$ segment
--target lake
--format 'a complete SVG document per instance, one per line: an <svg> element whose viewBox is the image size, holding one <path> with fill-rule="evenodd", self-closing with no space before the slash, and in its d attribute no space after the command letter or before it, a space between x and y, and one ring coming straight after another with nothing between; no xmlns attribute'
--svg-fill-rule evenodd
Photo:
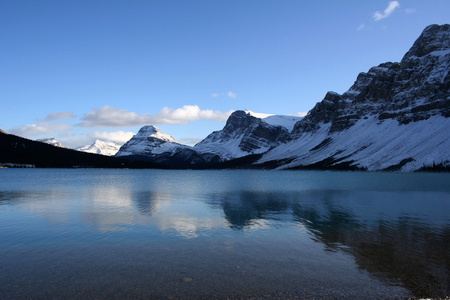
<svg viewBox="0 0 450 300"><path fill-rule="evenodd" d="M450 296L450 174L416 173L412 174L394 173L234 170L111 170L89 169L0 169L0 299L58 298L148 298L173 299L250 298L254 299L333 298L377 298L434 297Z"/></svg>

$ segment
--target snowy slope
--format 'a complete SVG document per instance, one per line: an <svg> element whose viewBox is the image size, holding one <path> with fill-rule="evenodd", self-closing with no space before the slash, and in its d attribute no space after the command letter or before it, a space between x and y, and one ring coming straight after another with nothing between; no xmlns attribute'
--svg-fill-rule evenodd
<svg viewBox="0 0 450 300"><path fill-rule="evenodd" d="M164 153L171 153L175 151L180 148L188 148L188 146L182 145L169 135L162 133L159 129L152 125L148 125L141 128L137 134L132 137L129 141L122 146L116 154L116 156L142 155L147 156L151 156Z"/></svg>
<svg viewBox="0 0 450 300"><path fill-rule="evenodd" d="M47 138L39 139L36 141L45 143L58 147L64 147L61 142L57 141L54 137L49 137Z"/></svg>
<svg viewBox="0 0 450 300"><path fill-rule="evenodd" d="M77 148L76 150L85 152L92 153L100 154L108 156L112 156L116 154L121 146L120 145L113 142L107 142L99 140L94 140L96 141L92 144Z"/></svg>
<svg viewBox="0 0 450 300"><path fill-rule="evenodd" d="M277 168L283 169L315 165L319 167L331 168L340 165L345 167L352 166L373 171L383 170L387 169L405 171L413 171L425 166L442 163L450 164L450 156L449 152L450 146L450 119L442 116L434 116L426 120L404 124L400 124L395 120L390 119L382 121L375 117L360 120L349 129L339 132L329 133L330 124L323 124L316 133L306 132L301 135L297 139L280 146L266 154L258 163L281 160L288 161Z"/></svg>

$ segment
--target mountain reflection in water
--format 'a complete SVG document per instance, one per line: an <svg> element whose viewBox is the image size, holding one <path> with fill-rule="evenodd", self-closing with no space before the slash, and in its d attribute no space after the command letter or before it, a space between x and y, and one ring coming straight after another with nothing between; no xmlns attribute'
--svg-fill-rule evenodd
<svg viewBox="0 0 450 300"><path fill-rule="evenodd" d="M450 267L450 229L446 213L442 214L441 209L449 206L438 193L425 193L419 194L371 192L327 191L296 192L286 193L275 192L271 193L245 191L246 192L217 194L211 195L211 204L222 208L231 228L238 230L244 230L259 220L276 220L282 222L296 222L308 229L313 235L314 240L323 243L328 251L344 251L352 254L359 268L367 271L378 279L389 284L406 287L415 297L444 297L450 295L450 288L448 279ZM425 200L425 205L418 205Z"/></svg>

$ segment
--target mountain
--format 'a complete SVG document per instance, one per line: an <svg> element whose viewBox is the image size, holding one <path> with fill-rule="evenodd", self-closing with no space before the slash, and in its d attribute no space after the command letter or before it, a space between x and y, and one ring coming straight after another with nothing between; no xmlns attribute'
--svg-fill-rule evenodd
<svg viewBox="0 0 450 300"><path fill-rule="evenodd" d="M211 133L208 137L193 147L181 144L169 135L163 133L153 125L143 126L136 135L120 148L115 157L123 157L130 160L143 160L164 165L171 168L200 168L225 167L229 165L220 165L221 163L255 154L261 154L279 145L289 139L289 132L300 118L299 117L259 114L247 110L243 111L236 111L230 116L222 130Z"/></svg>
<svg viewBox="0 0 450 300"><path fill-rule="evenodd" d="M149 162L163 166L167 168L201 168L210 163L219 161L214 154L200 154L189 146L181 144L171 136L163 133L156 127L152 125L148 125L141 128L138 133L131 138L128 142L123 145L115 155L117 157L122 157L128 160L137 162L142 161Z"/></svg>
<svg viewBox="0 0 450 300"><path fill-rule="evenodd" d="M61 142L57 141L54 137L46 137L48 138L39 139L36 141L45 143L58 147L64 147Z"/></svg>
<svg viewBox="0 0 450 300"><path fill-rule="evenodd" d="M427 166L439 165L450 168L450 25L441 25L432 25L427 27L399 63L388 62L372 68L366 73L359 74L353 86L342 95L330 92L301 120L296 123L291 133L292 139L265 154L256 164L270 168L293 169L291 168L360 169L373 171L386 170L415 171Z"/></svg>
<svg viewBox="0 0 450 300"><path fill-rule="evenodd" d="M172 136L162 133L159 129L152 125L148 125L141 128L137 134L133 136L130 140L121 147L115 156L128 156L133 155L152 156L158 154L170 152L174 152L177 148L184 148L188 147L177 142Z"/></svg>
<svg viewBox="0 0 450 300"><path fill-rule="evenodd" d="M304 118L258 114L250 111L236 111L230 116L222 130L214 132L193 147L187 147L164 135L151 126L145 127L119 151L118 155L141 155L155 162L171 167L200 167L221 168L236 167L292 169L323 169L413 171L431 168L449 170L450 163L450 25L429 25L399 63L387 62L372 68L366 73L360 73L352 86L343 95L329 91L322 101L316 104Z"/></svg>
<svg viewBox="0 0 450 300"><path fill-rule="evenodd" d="M290 136L289 132L291 131L295 123L301 119L300 117L284 116L255 113L246 109L245 111L236 111L230 115L223 129L212 133L199 143L194 146L194 150L200 153L210 153L218 155L222 161L238 158L253 154L261 154L289 140Z"/></svg>
<svg viewBox="0 0 450 300"><path fill-rule="evenodd" d="M99 140L94 140L96 141L92 144L77 148L76 150L90 153L103 154L101 155L111 156L115 155L117 153L121 146L120 145L113 142L107 142Z"/></svg>

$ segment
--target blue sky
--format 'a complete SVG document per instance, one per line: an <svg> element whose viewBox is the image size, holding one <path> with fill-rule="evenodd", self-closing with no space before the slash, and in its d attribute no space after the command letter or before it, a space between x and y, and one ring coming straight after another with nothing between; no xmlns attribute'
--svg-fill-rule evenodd
<svg viewBox="0 0 450 300"><path fill-rule="evenodd" d="M360 72L366 72L371 67L387 61L399 61L425 27L431 24L449 23L450 0L415 1L411 0L388 1L368 0L328 1L255 0L151 1L86 1L42 1L0 0L0 128L7 132L33 139L53 136L69 148L92 143L96 138L124 142L143 125L152 123L181 142L191 144L222 128L228 115L234 110L249 109L256 112L289 115L306 113L330 91L343 93L351 86Z"/></svg>

